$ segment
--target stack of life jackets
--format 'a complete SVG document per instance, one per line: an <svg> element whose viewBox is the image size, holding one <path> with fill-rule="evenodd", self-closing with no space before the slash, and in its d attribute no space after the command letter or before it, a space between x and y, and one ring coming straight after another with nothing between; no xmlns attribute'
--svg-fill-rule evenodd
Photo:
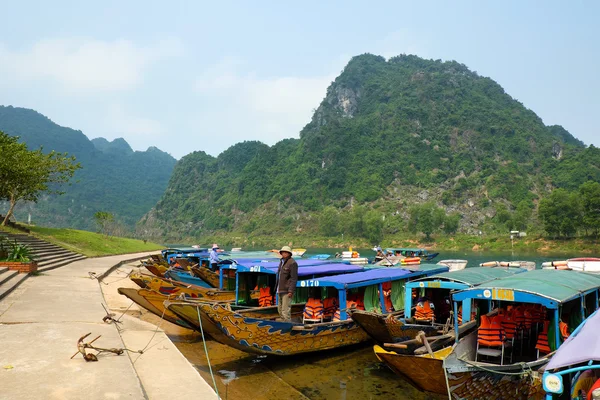
<svg viewBox="0 0 600 400"><path fill-rule="evenodd" d="M357 303L351 300L347 300L346 303L346 311L347 311L354 307L355 308L357 308ZM341 321L341 312L339 308L338 308L335 313L333 319L333 321Z"/></svg>
<svg viewBox="0 0 600 400"><path fill-rule="evenodd" d="M422 300L418 302L415 308L415 318L419 320L433 320L435 317L434 309L435 310L433 303L426 299L422 299Z"/></svg>
<svg viewBox="0 0 600 400"><path fill-rule="evenodd" d="M544 323L543 328L539 335L538 334L538 339L535 347L540 353L547 354L551 352L551 349L548 342L548 330L550 323L547 319ZM569 337L568 326L565 322L559 321L559 327L560 333L563 339L563 340Z"/></svg>
<svg viewBox="0 0 600 400"><path fill-rule="evenodd" d="M320 298L309 298L306 303L304 310L304 319L322 320L324 311L324 307L323 303Z"/></svg>
<svg viewBox="0 0 600 400"><path fill-rule="evenodd" d="M502 325L503 316L498 314L494 316L482 315L478 332L478 336L477 340L480 345L488 347L497 347L502 346L505 337Z"/></svg>
<svg viewBox="0 0 600 400"><path fill-rule="evenodd" d="M270 291L270 290L269 286L260 288L259 295L259 307L268 307L273 305L273 298Z"/></svg>
<svg viewBox="0 0 600 400"><path fill-rule="evenodd" d="M323 318L333 318L333 317L335 313L338 308L338 299L335 297L329 297L324 299L323 304L324 309L323 314Z"/></svg>

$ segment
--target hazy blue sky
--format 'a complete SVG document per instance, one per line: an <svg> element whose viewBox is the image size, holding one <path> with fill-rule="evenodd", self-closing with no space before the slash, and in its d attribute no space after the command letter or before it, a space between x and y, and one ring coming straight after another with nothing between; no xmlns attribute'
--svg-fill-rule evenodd
<svg viewBox="0 0 600 400"><path fill-rule="evenodd" d="M138 151L154 145L178 157L198 149L214 155L241 140L260 140L270 145L286 137L296 137L324 96L327 87L353 55L369 52L387 57L405 53L428 58L458 61L500 83L508 93L538 114L546 124L560 124L586 143L600 146L600 131L596 120L600 110L600 1L472 1L439 2L363 1L252 1L239 2L117 1L86 2L58 1L2 1L2 22L0 26L0 104L34 108L59 124L81 130L89 137L124 138Z"/></svg>

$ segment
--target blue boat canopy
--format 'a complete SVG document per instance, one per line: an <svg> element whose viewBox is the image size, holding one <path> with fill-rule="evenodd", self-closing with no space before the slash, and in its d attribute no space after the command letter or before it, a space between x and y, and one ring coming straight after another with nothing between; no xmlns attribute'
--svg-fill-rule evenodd
<svg viewBox="0 0 600 400"><path fill-rule="evenodd" d="M354 265L338 263L326 263L319 265L315 265L299 266L298 271L298 276L307 276L329 274L341 274L353 272L364 271L363 267L359 265ZM250 266L238 265L237 270L238 273L252 273L277 274L278 268L278 263L258 263Z"/></svg>
<svg viewBox="0 0 600 400"><path fill-rule="evenodd" d="M333 287L339 290L368 286L385 282L444 272L448 271L448 267L440 265L422 264L413 269L393 267L386 267L349 274L344 274L297 282L297 287Z"/></svg>

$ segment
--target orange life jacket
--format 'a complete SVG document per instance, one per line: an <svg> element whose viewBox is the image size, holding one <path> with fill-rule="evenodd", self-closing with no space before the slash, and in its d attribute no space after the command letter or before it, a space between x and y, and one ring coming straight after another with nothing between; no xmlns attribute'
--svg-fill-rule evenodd
<svg viewBox="0 0 600 400"><path fill-rule="evenodd" d="M567 324L561 321L560 321L559 325L560 333L563 339L565 339L569 337L568 326Z"/></svg>
<svg viewBox="0 0 600 400"><path fill-rule="evenodd" d="M349 300L347 300L346 303L346 311L350 310L353 306L357 308L356 302ZM333 321L341 321L341 312L339 308L338 308L335 313L333 319Z"/></svg>
<svg viewBox="0 0 600 400"><path fill-rule="evenodd" d="M335 297L329 297L325 299L324 298L323 305L324 309L323 313L323 317L326 318L331 318L334 316L335 312L338 307L338 299Z"/></svg>
<svg viewBox="0 0 600 400"><path fill-rule="evenodd" d="M502 316L501 317L501 325L504 331L504 334L507 339L511 339L515 337L517 329L517 324L514 313L511 309L510 311L500 309L498 315Z"/></svg>
<svg viewBox="0 0 600 400"><path fill-rule="evenodd" d="M385 307L388 312L390 312L394 310L391 298L391 282L384 282L382 285L384 300Z"/></svg>
<svg viewBox="0 0 600 400"><path fill-rule="evenodd" d="M324 307L323 303L321 299L313 298L309 298L306 303L304 310L304 319L320 319L323 317Z"/></svg>
<svg viewBox="0 0 600 400"><path fill-rule="evenodd" d="M435 317L434 308L433 304L428 300L424 300L416 304L415 311L415 318L421 320L431 320Z"/></svg>
<svg viewBox="0 0 600 400"><path fill-rule="evenodd" d="M478 344L485 346L502 346L504 337L503 330L501 323L502 321L502 317L498 315L491 317L487 315L481 315L481 323L478 332Z"/></svg>
<svg viewBox="0 0 600 400"><path fill-rule="evenodd" d="M259 307L265 307L272 306L273 302L273 299L270 292L270 288L268 287L261 287L259 293Z"/></svg>
<svg viewBox="0 0 600 400"><path fill-rule="evenodd" d="M544 321L544 325L542 330L538 336L538 339L535 347L540 353L547 354L551 352L548 341L548 332L550 321L545 320L547 321Z"/></svg>
<svg viewBox="0 0 600 400"><path fill-rule="evenodd" d="M463 322L462 313L462 305L460 305L458 309L458 314L457 316L459 326L460 324L461 326ZM476 310L472 310L471 313L470 321L471 321L475 320L477 316L477 312Z"/></svg>

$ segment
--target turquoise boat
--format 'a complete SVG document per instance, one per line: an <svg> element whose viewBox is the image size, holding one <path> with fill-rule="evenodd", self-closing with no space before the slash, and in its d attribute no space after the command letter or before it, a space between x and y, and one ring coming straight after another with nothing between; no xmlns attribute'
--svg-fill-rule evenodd
<svg viewBox="0 0 600 400"><path fill-rule="evenodd" d="M564 337L597 309L600 292L600 276L583 272L560 270L536 270L487 283L453 294L453 308L456 315L461 304L464 315L469 315L472 307L476 307L480 316L477 322L478 329L462 337L456 334L456 342L451 352L443 361L448 394L451 399L472 399L491 398L514 399L536 399L544 396L540 371L548 364L554 351L560 348ZM458 332L458 324L455 320L454 332Z"/></svg>
<svg viewBox="0 0 600 400"><path fill-rule="evenodd" d="M386 253L391 253L395 255L396 253L400 253L401 256L407 258L418 257L425 261L431 261L440 254L438 253L429 253L429 251L425 249L419 248L385 248Z"/></svg>

